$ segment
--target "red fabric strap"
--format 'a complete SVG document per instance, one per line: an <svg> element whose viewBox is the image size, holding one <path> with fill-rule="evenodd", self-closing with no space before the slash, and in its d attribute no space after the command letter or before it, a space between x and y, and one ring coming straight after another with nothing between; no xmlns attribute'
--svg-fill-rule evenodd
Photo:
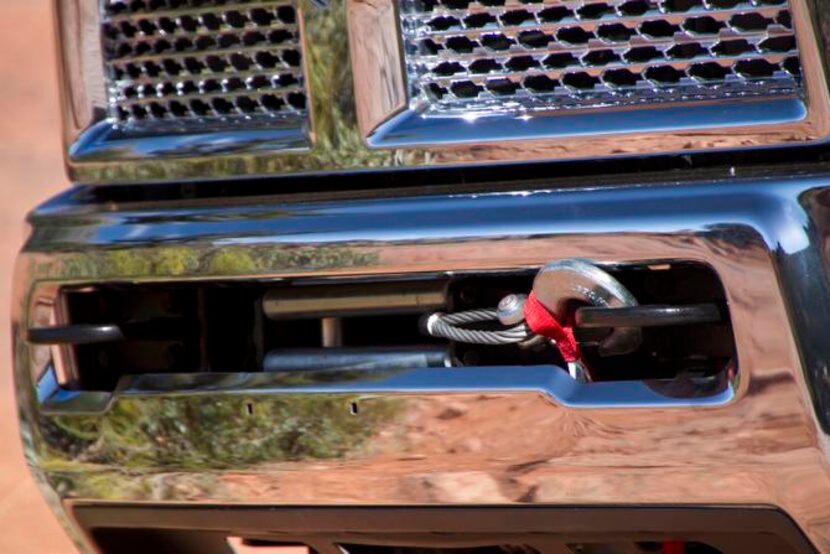
<svg viewBox="0 0 830 554"><path fill-rule="evenodd" d="M539 301L534 292L531 292L524 306L524 317L529 327L535 334L547 337L556 341L556 345L566 362L573 362L581 359L581 353L574 336L573 327L561 324L551 312Z"/></svg>

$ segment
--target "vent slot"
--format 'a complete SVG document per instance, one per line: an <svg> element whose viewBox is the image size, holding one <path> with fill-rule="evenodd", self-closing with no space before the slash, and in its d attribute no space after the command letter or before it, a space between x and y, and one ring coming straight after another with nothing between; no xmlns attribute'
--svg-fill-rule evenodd
<svg viewBox="0 0 830 554"><path fill-rule="evenodd" d="M452 506L428 507L364 507L299 509L252 506L225 506L220 510L208 505L172 509L145 503L139 506L75 505L72 513L104 553L165 552L210 554L227 552L229 533L234 544L243 539L255 549L298 547L320 552L340 552L344 554L557 554L580 552L584 554L661 554L668 552L691 554L790 554L816 552L789 517L775 509L707 506L703 507L593 508L570 506L563 508L522 507L505 509L497 507L464 508ZM125 528L124 521L142 523Z"/></svg>
<svg viewBox="0 0 830 554"><path fill-rule="evenodd" d="M123 375L155 373L246 372L287 369L284 363L269 362L275 351L306 360L292 369L302 371L323 369L322 347L345 347L354 360L357 355L364 369L375 368L368 360L400 360L391 365L412 364L414 360L432 360L431 365L444 365L448 349L445 341L426 337L419 332L419 320L424 313L444 306L446 281L433 282L365 282L358 285L273 287L263 283L227 282L156 285L106 285L64 291L71 330L82 330L113 324L122 332L123 339L74 343L76 366L74 388L82 390L113 391ZM291 301L280 305L284 317L269 319L264 313L277 303L274 296ZM335 342L329 342L325 332L333 318L337 323ZM325 350L327 363L334 363L332 350Z"/></svg>
<svg viewBox="0 0 830 554"><path fill-rule="evenodd" d="M293 2L280 1L104 0L103 43L111 113L111 118L127 130L193 131L194 127L210 129L236 126L243 122L248 128L277 125L301 126L307 118L307 101L303 74L300 29L297 10Z"/></svg>
<svg viewBox="0 0 830 554"><path fill-rule="evenodd" d="M494 307L507 295L530 291L535 271L383 280L330 280L276 284L261 282L201 282L175 284L103 285L63 290L67 319L62 326L30 330L30 341L39 344L64 344L72 347L75 368L66 387L91 391L113 391L123 376L141 374L257 372L390 371L403 369L475 366L564 366L558 349L547 341L492 345L470 344L425 335L425 317L437 311L452 313ZM680 321L654 326L647 311L606 310L576 306L576 336L594 379L601 381L654 380L689 383L699 392L720 390L734 375L735 346L723 289L716 275L706 265L677 263L663 266L628 266L610 271L643 304L659 312L662 306L685 307ZM615 327L642 326L642 341L625 350L601 353L599 345ZM483 323L485 330L499 323Z"/></svg>
<svg viewBox="0 0 830 554"><path fill-rule="evenodd" d="M581 3L528 1L521 4L477 0L461 6L450 0L400 0L400 14L411 95L419 102L428 101L430 113L517 112L720 99L801 94L798 52L787 1L713 0L587 0ZM492 81L513 83L514 88L490 85ZM548 86L535 86L543 78Z"/></svg>
<svg viewBox="0 0 830 554"><path fill-rule="evenodd" d="M757 552L783 554L792 554L799 551L777 536L757 533L714 533L714 541L718 546L695 540L620 538L603 542L577 542L565 543L556 536L544 536L542 550L526 545L472 546L468 547L404 546L357 544L342 544L332 545L345 554L539 554L543 552L568 552L572 554L742 554L746 552ZM130 554L149 551L174 554L224 554L230 551L236 554L300 554L313 551L307 547L263 538L245 538L233 537L226 539L219 532L188 530L101 528L93 530L92 537L104 553Z"/></svg>

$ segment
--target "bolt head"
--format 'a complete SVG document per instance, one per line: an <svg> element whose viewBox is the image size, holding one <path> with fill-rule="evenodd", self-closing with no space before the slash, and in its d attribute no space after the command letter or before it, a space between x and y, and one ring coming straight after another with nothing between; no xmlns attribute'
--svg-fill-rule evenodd
<svg viewBox="0 0 830 554"><path fill-rule="evenodd" d="M506 326L512 326L517 325L524 320L524 305L527 297L524 295L514 294L510 294L501 299L498 305L498 317L500 322Z"/></svg>

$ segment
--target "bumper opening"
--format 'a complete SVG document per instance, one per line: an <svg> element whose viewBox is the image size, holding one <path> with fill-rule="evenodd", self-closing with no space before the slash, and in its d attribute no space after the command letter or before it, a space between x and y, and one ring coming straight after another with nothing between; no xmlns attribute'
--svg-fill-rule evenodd
<svg viewBox="0 0 830 554"><path fill-rule="evenodd" d="M118 390L130 376L171 376L236 373L309 376L335 372L385 372L423 368L548 366L553 373L564 363L558 350L545 340L531 347L523 344L480 345L427 336L423 330L426 317L436 311L457 312L492 308L506 295L530 292L534 270L508 272L450 273L377 278L277 281L221 281L133 284L120 283L65 287L55 303L63 307L62 327L29 330L30 340L62 342L69 350L69 361L60 365L68 370L57 380L65 390L109 393ZM608 269L645 305L708 306L719 317L714 322L642 328L642 342L634 349L608 356L597 347L613 329L599 325L577 329L577 337L598 381L664 381L654 386L670 389L669 396L709 396L724 391L736 373L735 345L724 290L715 272L698 263L676 262L665 264L619 266Z"/></svg>
<svg viewBox="0 0 830 554"><path fill-rule="evenodd" d="M72 512L103 554L143 552L190 554L234 553L240 545L245 552L268 554L288 548L306 548L310 553L335 552L354 554L646 554L658 553L717 554L797 554L815 551L788 517L778 509L762 507L538 508L400 508L297 508L202 506L195 507L76 505Z"/></svg>

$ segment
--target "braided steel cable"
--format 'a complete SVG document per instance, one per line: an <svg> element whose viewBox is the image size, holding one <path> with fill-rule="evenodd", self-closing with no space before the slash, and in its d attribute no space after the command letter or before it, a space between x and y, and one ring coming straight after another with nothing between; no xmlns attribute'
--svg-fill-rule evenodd
<svg viewBox="0 0 830 554"><path fill-rule="evenodd" d="M435 313L430 316L426 323L426 330L430 335L444 338L458 342L489 345L505 345L522 343L533 337L533 334L524 323L498 330L481 330L464 328L461 326L491 321L499 321L497 309L478 309L451 314Z"/></svg>

